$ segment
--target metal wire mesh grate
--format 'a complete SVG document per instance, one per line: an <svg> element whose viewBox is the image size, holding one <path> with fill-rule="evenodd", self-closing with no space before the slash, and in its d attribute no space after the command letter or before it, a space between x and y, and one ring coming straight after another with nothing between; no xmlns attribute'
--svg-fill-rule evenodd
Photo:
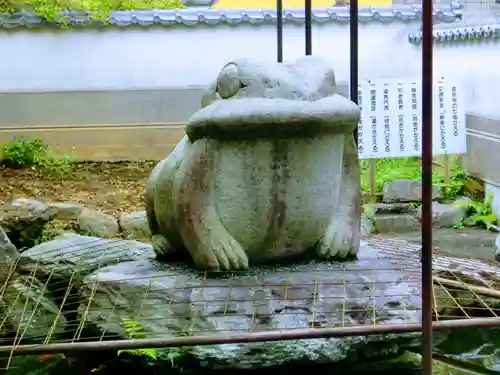
<svg viewBox="0 0 500 375"><path fill-rule="evenodd" d="M10 345L9 359L24 344L74 343L81 341L102 341L112 339L224 335L240 332L258 332L339 327L394 325L420 323L421 307L420 246L390 236L365 238L358 261L324 263L316 262L284 266L262 267L243 272L217 273L199 272L180 263L167 265L156 261L144 252L131 250L123 240L97 240L76 246L29 254L25 253L9 268L2 271L3 285L0 291L0 331L3 337L1 345ZM500 310L500 294L498 290L500 269L496 264L454 255L436 249L434 253L434 319L439 322L451 319L472 319L478 317L498 317ZM127 321L140 327L139 333L127 331Z"/></svg>
<svg viewBox="0 0 500 375"><path fill-rule="evenodd" d="M500 295L498 291L500 284L500 267L497 263L449 253L435 248L433 253L434 309L434 316L436 321L453 319L487 317L499 318ZM403 248L411 248L414 250L403 250L419 254L419 246L389 236L369 239L368 242L382 249L388 249L399 244Z"/></svg>

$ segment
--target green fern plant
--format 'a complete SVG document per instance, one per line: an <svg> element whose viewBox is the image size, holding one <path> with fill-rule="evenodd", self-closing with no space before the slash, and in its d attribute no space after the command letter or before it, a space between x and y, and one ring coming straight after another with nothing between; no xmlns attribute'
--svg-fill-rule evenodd
<svg viewBox="0 0 500 375"><path fill-rule="evenodd" d="M126 336L130 339L140 339L146 337L144 329L140 323L132 319L128 318L121 318L122 323L125 331ZM157 360L158 356L157 350L153 348L141 348L139 349L129 349L119 350L117 354L120 355L125 353L130 355L146 357L153 360Z"/></svg>
<svg viewBox="0 0 500 375"><path fill-rule="evenodd" d="M468 211L468 216L465 220L465 223L469 226L482 226L489 229L498 222L497 216L493 210L492 206L493 198L493 194L489 194L483 201L474 201L460 202L454 203L459 207L465 207Z"/></svg>
<svg viewBox="0 0 500 375"><path fill-rule="evenodd" d="M138 339L145 338L146 336L143 326L137 321L133 319L129 318L120 318L126 335L128 339ZM157 349L153 348L142 348L140 349L126 349L118 351L117 355L125 354L125 353L129 355L145 357L154 361L158 360L159 354ZM177 366L177 362L181 359L183 352L183 348L179 347L174 347L166 349L166 357L170 362L173 369Z"/></svg>

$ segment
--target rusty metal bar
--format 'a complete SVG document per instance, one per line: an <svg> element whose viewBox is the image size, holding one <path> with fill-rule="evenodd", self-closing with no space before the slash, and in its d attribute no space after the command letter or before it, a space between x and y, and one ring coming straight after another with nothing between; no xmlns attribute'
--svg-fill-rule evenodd
<svg viewBox="0 0 500 375"><path fill-rule="evenodd" d="M277 36L277 62L279 63L283 62L283 4L282 0L276 0L277 22L276 26Z"/></svg>
<svg viewBox="0 0 500 375"><path fill-rule="evenodd" d="M321 338L334 338L357 336L364 336L380 334L401 333L417 333L422 331L422 324L404 324L375 326L371 325L363 326L328 328L318 328L300 329L284 331L258 332L241 333L227 336L200 336L168 338L102 341L92 342L59 343L39 345L20 345L13 348L9 346L0 346L0 352L13 352L17 355L27 355L102 350L114 351L128 349L177 347L224 344L281 341ZM500 327L500 318L478 318L476 319L465 319L434 322L431 328L438 331L450 329L492 327Z"/></svg>
<svg viewBox="0 0 500 375"><path fill-rule="evenodd" d="M358 76L359 69L358 50L359 39L358 30L358 25L359 21L358 16L358 0L351 0L349 9L350 19L350 100L358 104L358 85L359 87ZM357 145L358 142L358 127L356 126L354 133L354 138Z"/></svg>
<svg viewBox="0 0 500 375"><path fill-rule="evenodd" d="M312 55L312 0L305 0L305 54L308 55Z"/></svg>
<svg viewBox="0 0 500 375"><path fill-rule="evenodd" d="M432 259L432 182L433 146L433 65L433 0L423 0L422 27L423 38L422 43L422 107L421 111L422 131L422 222L421 230L422 242L422 255L421 259L422 275L422 371L424 375L432 375L433 354L432 311L433 300Z"/></svg>

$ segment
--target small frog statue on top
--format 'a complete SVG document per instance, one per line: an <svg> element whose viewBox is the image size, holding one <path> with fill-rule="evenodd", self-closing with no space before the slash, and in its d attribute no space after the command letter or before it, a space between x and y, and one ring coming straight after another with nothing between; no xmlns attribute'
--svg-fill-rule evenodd
<svg viewBox="0 0 500 375"><path fill-rule="evenodd" d="M148 219L157 260L168 259L173 252L187 252L198 268L209 270L231 270L246 269L250 265L280 263L299 257L304 257L341 260L357 256L360 238L360 187L358 157L353 132L359 120L360 111L356 104L337 93L334 71L326 61L309 56L290 63L269 63L251 59L234 60L223 67L214 83L203 97L202 108L191 117L186 127L186 135L171 154L157 165L151 175L145 194Z"/></svg>

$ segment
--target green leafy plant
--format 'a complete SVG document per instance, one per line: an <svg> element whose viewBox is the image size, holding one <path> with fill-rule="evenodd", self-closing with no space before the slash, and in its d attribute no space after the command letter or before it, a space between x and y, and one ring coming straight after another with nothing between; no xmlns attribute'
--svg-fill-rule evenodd
<svg viewBox="0 0 500 375"><path fill-rule="evenodd" d="M437 361L434 361L432 367L433 371L433 375L452 375L469 374L469 373L458 370L452 367L447 364Z"/></svg>
<svg viewBox="0 0 500 375"><path fill-rule="evenodd" d="M6 0L0 2L0 13L11 13L23 11L32 12L47 20L58 20L62 26L67 26L69 19L65 16L61 16L62 12L71 10L92 12L92 18L99 20L106 21L110 12L117 10L175 9L183 8L185 4L180 0Z"/></svg>
<svg viewBox="0 0 500 375"><path fill-rule="evenodd" d="M127 318L121 318L122 323L126 334L128 338L132 339L136 339L145 338L146 336L144 329L140 323L133 319ZM146 357L152 360L157 360L159 356L158 350L153 348L146 348L142 349L127 349L118 351L118 355L126 353L130 355ZM170 361L172 368L176 367L178 362L181 358L183 354L183 348L179 347L173 347L165 350L165 353L161 353Z"/></svg>
<svg viewBox="0 0 500 375"><path fill-rule="evenodd" d="M54 175L59 176L65 175L71 172L72 168L72 158L69 156L56 156L49 152L45 153L47 154L37 156L35 163L38 169L46 174Z"/></svg>
<svg viewBox="0 0 500 375"><path fill-rule="evenodd" d="M377 159L375 162L375 188L376 192L382 191L383 185L387 182L400 179L407 179L414 180L419 179L421 174L420 159L413 157L406 158L399 158ZM360 160L361 178L362 190L368 193L370 182L370 161L366 160Z"/></svg>
<svg viewBox="0 0 500 375"><path fill-rule="evenodd" d="M422 175L421 160L417 157L404 157L400 158L377 159L375 162L375 192L380 194L385 183L400 179L409 180L420 180ZM445 183L444 173L440 167L436 165L433 175L433 185L442 188L446 194L446 198L453 199L464 194L465 187L464 182L468 176L466 172L460 165L457 164L451 168L449 179L449 183ZM370 182L370 160L360 160L361 178L362 191L368 194Z"/></svg>
<svg viewBox="0 0 500 375"><path fill-rule="evenodd" d="M11 168L22 168L30 167L47 174L56 175L60 176L69 173L72 168L70 156L63 156L55 155L49 148L42 139L38 138L27 139L22 137L20 138L13 137L8 143L3 146L2 151L2 164Z"/></svg>
<svg viewBox="0 0 500 375"><path fill-rule="evenodd" d="M472 375L476 373L463 370L459 367L454 366L434 359L433 361L432 368L433 375ZM421 362L422 358L420 354L412 352L404 352L401 356L392 362L398 363L402 363L411 364L415 366L421 366Z"/></svg>
<svg viewBox="0 0 500 375"><path fill-rule="evenodd" d="M13 168L27 167L34 166L39 155L47 153L47 147L43 141L43 140L37 138L33 139L27 139L14 137L3 147L2 154L2 162L5 166Z"/></svg>
<svg viewBox="0 0 500 375"><path fill-rule="evenodd" d="M145 334L144 329L140 323L132 319L128 318L121 318L122 323L126 334L129 339L136 339L145 338ZM153 360L157 360L158 356L157 350L153 348L142 348L138 349L126 349L118 351L118 356L125 353L136 356L143 356Z"/></svg>
<svg viewBox="0 0 500 375"><path fill-rule="evenodd" d="M183 349L174 347L169 349L166 355L171 364L172 368L174 368L177 366L177 362L179 361L182 356L182 350Z"/></svg>
<svg viewBox="0 0 500 375"><path fill-rule="evenodd" d="M375 188L376 192L381 192L385 183L397 180L420 180L422 175L421 160L417 157L403 157L401 158L397 158L377 159L375 163ZM370 176L370 164L368 160L361 160L360 162L362 191L369 192ZM437 185L443 182L443 177L441 173L437 171L433 173L433 184Z"/></svg>
<svg viewBox="0 0 500 375"><path fill-rule="evenodd" d="M435 186L442 188L445 193L446 198L450 199L454 199L460 196L464 196L465 185L464 181L466 180L468 176L466 171L460 165L456 165L451 168L451 173L449 183L444 183L444 176L439 176L437 181L434 182Z"/></svg>
<svg viewBox="0 0 500 375"><path fill-rule="evenodd" d="M459 207L465 207L468 211L468 215L464 222L467 226L481 226L489 229L496 224L498 220L497 216L493 210L492 206L493 198L493 194L489 194L487 198L482 201L472 201L458 202L455 204Z"/></svg>

